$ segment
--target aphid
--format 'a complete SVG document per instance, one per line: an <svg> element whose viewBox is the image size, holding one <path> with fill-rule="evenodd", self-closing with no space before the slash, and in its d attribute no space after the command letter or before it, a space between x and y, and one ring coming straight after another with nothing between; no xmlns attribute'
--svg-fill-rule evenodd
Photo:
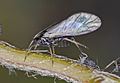
<svg viewBox="0 0 120 83"><path fill-rule="evenodd" d="M85 52L84 55L79 56L79 60L77 60L81 63L79 64L84 64L89 67L93 69L99 69L100 70L99 66L97 64L97 62L96 62L91 59L87 57L84 56L86 56Z"/></svg>
<svg viewBox="0 0 120 83"><path fill-rule="evenodd" d="M113 63L114 68L112 72L120 72L120 57L119 57L115 60L114 60L105 67L104 70L105 70L111 66Z"/></svg>
<svg viewBox="0 0 120 83"><path fill-rule="evenodd" d="M44 29L46 30L41 31L35 35L28 48L28 55L30 52L30 50L34 47L35 50L39 45L50 47L49 48L51 55L52 58L55 53L55 51L54 47L57 46L61 47L62 45L62 47L70 45L68 44L70 43L74 43L79 49L81 53L83 51L81 51L79 46L87 47L83 45L76 41L75 41L74 37L77 36L89 33L94 31L100 27L101 25L101 21L99 17L92 14L81 12L82 13L77 13L64 20L56 25L53 26L49 28ZM24 61L25 61L27 56L26 54ZM52 61L53 63L53 60Z"/></svg>

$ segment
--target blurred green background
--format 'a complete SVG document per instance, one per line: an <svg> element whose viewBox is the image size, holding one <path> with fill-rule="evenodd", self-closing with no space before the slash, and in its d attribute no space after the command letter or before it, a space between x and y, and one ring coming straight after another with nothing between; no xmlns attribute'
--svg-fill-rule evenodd
<svg viewBox="0 0 120 83"><path fill-rule="evenodd" d="M2 24L2 29L3 33L4 34L0 35L0 40L3 40L8 42L17 47L22 49L26 49L28 46L34 35L43 29L52 24L58 22L71 15L78 12L87 12L92 13L100 17L102 21L102 25L101 28L96 31L92 33L76 37L76 40L89 47L89 49L87 50L83 48L85 52L89 55L89 57L96 61L98 61L99 67L103 68L110 62L120 56L119 52L120 52L120 24L120 9L119 0L69 0L0 0L0 24ZM25 75L25 72L16 70L17 76L13 73L10 76L8 73L8 69L4 68L0 66L0 82L9 83L22 83L20 82L29 83L42 83L40 82L48 83L52 83L54 82L54 78L37 76L38 79L30 78ZM77 59L79 54L78 49L73 45L69 47L60 48L56 48L56 52L57 54L66 56L70 58ZM58 79L55 81L58 83L66 83L65 81ZM48 48L42 47L39 48L42 49L46 49Z"/></svg>

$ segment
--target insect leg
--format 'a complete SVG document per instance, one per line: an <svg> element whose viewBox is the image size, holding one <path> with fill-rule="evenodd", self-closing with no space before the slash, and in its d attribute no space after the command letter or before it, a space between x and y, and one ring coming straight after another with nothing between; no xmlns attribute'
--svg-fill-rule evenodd
<svg viewBox="0 0 120 83"><path fill-rule="evenodd" d="M120 58L120 57L118 58L115 60L114 60L105 67L104 70L105 70L111 66L113 64L115 64L117 71L119 69L118 66L117 62Z"/></svg>
<svg viewBox="0 0 120 83"><path fill-rule="evenodd" d="M89 48L88 47L80 43L75 41L76 40L67 39L69 38L64 38L64 40L66 40L75 44L79 46L81 46L85 48Z"/></svg>
<svg viewBox="0 0 120 83"><path fill-rule="evenodd" d="M27 54L25 56L24 61L24 63L26 59L30 52L33 47L35 47L34 50L37 46L38 45L33 43L35 42L32 40L28 47Z"/></svg>
<svg viewBox="0 0 120 83"><path fill-rule="evenodd" d="M49 48L51 56L52 62L52 67L54 63L53 58L53 46L50 46Z"/></svg>
<svg viewBox="0 0 120 83"><path fill-rule="evenodd" d="M116 71L120 70L119 69L117 61L115 61Z"/></svg>
<svg viewBox="0 0 120 83"><path fill-rule="evenodd" d="M53 45L52 48L53 52L52 59L52 64L54 64L53 58L55 53L55 49Z"/></svg>
<svg viewBox="0 0 120 83"><path fill-rule="evenodd" d="M34 50L37 49L37 48L39 44L37 42L34 48Z"/></svg>
<svg viewBox="0 0 120 83"><path fill-rule="evenodd" d="M87 56L88 58L87 54L86 54L83 52L82 51L79 46L81 46L87 48L85 45L81 44L80 43L70 39L66 38L64 38L64 40L74 43L77 47L82 55L85 55L86 58Z"/></svg>
<svg viewBox="0 0 120 83"><path fill-rule="evenodd" d="M53 56L55 54L55 50L54 46L52 46L53 52Z"/></svg>
<svg viewBox="0 0 120 83"><path fill-rule="evenodd" d="M112 62L107 65L104 69L105 70L110 67L114 62L115 64L115 60L112 61Z"/></svg>
<svg viewBox="0 0 120 83"><path fill-rule="evenodd" d="M31 45L27 51L27 54L25 55L24 62L25 62L28 55L29 55L30 51L34 45L32 45L32 47Z"/></svg>

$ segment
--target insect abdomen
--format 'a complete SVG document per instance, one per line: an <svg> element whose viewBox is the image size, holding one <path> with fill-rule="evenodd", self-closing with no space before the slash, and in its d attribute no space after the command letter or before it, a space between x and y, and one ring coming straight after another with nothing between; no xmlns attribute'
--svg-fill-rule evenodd
<svg viewBox="0 0 120 83"><path fill-rule="evenodd" d="M65 40L63 40L57 43L59 44L56 46L61 47L66 47L72 44L72 43Z"/></svg>
<svg viewBox="0 0 120 83"><path fill-rule="evenodd" d="M63 37L57 44L58 47L66 47L71 45L72 43L68 41L64 40L64 38L68 38L69 39L74 40L74 37Z"/></svg>

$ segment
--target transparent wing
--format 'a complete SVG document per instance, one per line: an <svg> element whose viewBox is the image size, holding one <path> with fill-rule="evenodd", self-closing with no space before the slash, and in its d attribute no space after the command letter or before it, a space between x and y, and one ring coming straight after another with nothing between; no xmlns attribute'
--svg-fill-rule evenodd
<svg viewBox="0 0 120 83"><path fill-rule="evenodd" d="M44 37L54 37L69 36L73 36L86 34L94 31L100 27L101 25L101 21L99 17L92 14L86 13L81 12L83 13L78 13L71 16L65 20L54 26L48 29L46 33L45 32Z"/></svg>

